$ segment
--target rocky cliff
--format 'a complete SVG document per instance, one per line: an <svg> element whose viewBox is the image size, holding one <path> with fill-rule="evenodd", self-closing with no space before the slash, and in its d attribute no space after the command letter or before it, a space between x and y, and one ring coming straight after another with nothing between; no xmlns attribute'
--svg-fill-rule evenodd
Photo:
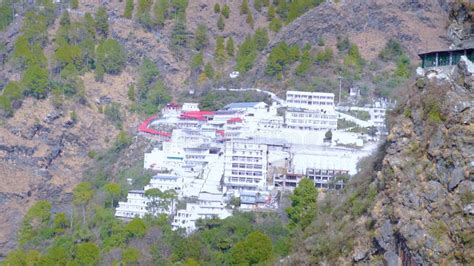
<svg viewBox="0 0 474 266"><path fill-rule="evenodd" d="M418 79L416 85L411 90L407 102L393 118L382 170L379 174L379 179L384 185L384 189L376 199L376 203L371 215L377 219L378 233L376 239L381 248L385 250L384 256L387 261L404 260L423 264L458 263L472 263L474 258L473 244L474 212L474 130L472 112L474 100L472 63L462 61L453 75L447 78L431 73Z"/></svg>

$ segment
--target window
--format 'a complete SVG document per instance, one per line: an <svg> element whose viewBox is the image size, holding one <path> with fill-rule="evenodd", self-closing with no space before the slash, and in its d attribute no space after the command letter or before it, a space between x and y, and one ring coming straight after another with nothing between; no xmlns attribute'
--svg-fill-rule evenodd
<svg viewBox="0 0 474 266"><path fill-rule="evenodd" d="M438 66L444 66L449 65L450 55L449 57L449 52L442 52L438 53Z"/></svg>

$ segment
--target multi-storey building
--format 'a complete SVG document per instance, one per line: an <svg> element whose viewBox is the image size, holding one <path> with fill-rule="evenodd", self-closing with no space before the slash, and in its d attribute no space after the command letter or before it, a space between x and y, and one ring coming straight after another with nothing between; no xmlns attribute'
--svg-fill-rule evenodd
<svg viewBox="0 0 474 266"><path fill-rule="evenodd" d="M208 193L203 192L198 195L197 203L186 203L186 209L178 210L176 214L173 219L172 223L173 231L180 228L185 229L186 233L192 233L196 228L196 224L195 224L198 219L206 219L215 218L224 219L230 216L231 212L226 208L226 204L224 202L222 194Z"/></svg>
<svg viewBox="0 0 474 266"><path fill-rule="evenodd" d="M343 188L344 184L344 177L348 177L349 171L347 170L325 169L307 168L306 173L306 177L313 181L314 181L316 188L333 189L339 189Z"/></svg>
<svg viewBox="0 0 474 266"><path fill-rule="evenodd" d="M322 109L329 110L334 110L334 97L335 97L333 93L317 92L293 91L287 91L286 98L286 102L288 107L293 108L298 108L314 110Z"/></svg>
<svg viewBox="0 0 474 266"><path fill-rule="evenodd" d="M225 184L229 190L257 190L262 189L266 186L268 155L268 146L265 144L259 143L255 141L246 139L234 139L225 143L225 153L224 174Z"/></svg>
<svg viewBox="0 0 474 266"><path fill-rule="evenodd" d="M119 206L116 208L115 217L126 218L143 217L147 212L147 208L146 210L148 199L144 195L144 190L132 190L128 192L128 193L126 202L119 202Z"/></svg>
<svg viewBox="0 0 474 266"><path fill-rule="evenodd" d="M284 117L285 117L284 123L287 128L306 130L333 130L337 129L337 114L334 107L334 93L313 92L293 91L287 91L287 110Z"/></svg>
<svg viewBox="0 0 474 266"><path fill-rule="evenodd" d="M297 129L304 130L337 130L337 115L334 111L324 110L312 110L297 108L288 108L285 114L285 124L287 128Z"/></svg>
<svg viewBox="0 0 474 266"><path fill-rule="evenodd" d="M146 186L144 188L145 191L149 189L157 188L158 189L163 192L169 190L175 190L178 194L179 195L182 189L183 183L183 178L170 174L157 174L150 179L150 183Z"/></svg>

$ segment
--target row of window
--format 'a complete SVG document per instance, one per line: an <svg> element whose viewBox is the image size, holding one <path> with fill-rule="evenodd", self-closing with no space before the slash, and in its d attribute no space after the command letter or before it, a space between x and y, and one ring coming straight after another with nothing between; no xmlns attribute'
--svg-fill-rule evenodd
<svg viewBox="0 0 474 266"><path fill-rule="evenodd" d="M261 158L257 157L248 157L236 156L232 156L232 161L249 162L260 162Z"/></svg>
<svg viewBox="0 0 474 266"><path fill-rule="evenodd" d="M337 119L337 116L335 115L321 115L318 113L288 113L293 117L298 117L303 118L308 117L306 118L324 119Z"/></svg>
<svg viewBox="0 0 474 266"><path fill-rule="evenodd" d="M328 170L314 169L308 168L307 170L307 174L309 175L313 174L314 175L339 175L348 174L348 171L344 170Z"/></svg>
<svg viewBox="0 0 474 266"><path fill-rule="evenodd" d="M233 150L233 154L246 155L258 155L262 156L263 155L263 151L251 151L237 150Z"/></svg>
<svg viewBox="0 0 474 266"><path fill-rule="evenodd" d="M337 121L326 121L312 120L294 119L289 119L288 118L287 123L291 123L308 124L313 124L330 125L337 125Z"/></svg>
<svg viewBox="0 0 474 266"><path fill-rule="evenodd" d="M287 100L287 103L303 104L312 105L327 105L331 106L335 104L332 102L315 101L307 101L291 100Z"/></svg>
<svg viewBox="0 0 474 266"><path fill-rule="evenodd" d="M232 163L232 168L236 168L251 169L261 169L263 168L261 164L244 164Z"/></svg>
<svg viewBox="0 0 474 266"><path fill-rule="evenodd" d="M232 177L229 179L233 182L250 183L260 183L261 179L249 178L236 177Z"/></svg>
<svg viewBox="0 0 474 266"><path fill-rule="evenodd" d="M244 171L232 170L232 175L247 176L262 176L262 172L260 171Z"/></svg>
<svg viewBox="0 0 474 266"><path fill-rule="evenodd" d="M321 96L309 95L291 94L287 94L287 101L290 98L294 98L299 99L297 98L314 99L324 99L333 100L334 98L334 96Z"/></svg>

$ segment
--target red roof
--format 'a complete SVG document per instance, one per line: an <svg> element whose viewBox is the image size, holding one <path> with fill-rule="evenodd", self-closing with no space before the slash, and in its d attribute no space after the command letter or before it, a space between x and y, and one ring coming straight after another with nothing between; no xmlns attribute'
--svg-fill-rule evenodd
<svg viewBox="0 0 474 266"><path fill-rule="evenodd" d="M216 134L223 136L224 136L224 130L216 130Z"/></svg>
<svg viewBox="0 0 474 266"><path fill-rule="evenodd" d="M183 112L180 116L181 119L189 119L198 120L202 121L207 120L206 116L213 116L214 114L214 112L208 111L190 111L188 112Z"/></svg>
<svg viewBox="0 0 474 266"><path fill-rule="evenodd" d="M138 131L155 135L157 135L165 137L171 137L172 135L172 134L168 132L155 130L148 127L151 122L156 119L157 116L155 115L156 116L152 116L143 121L138 127Z"/></svg>
<svg viewBox="0 0 474 266"><path fill-rule="evenodd" d="M234 117L229 119L228 118L227 123L241 123L242 121L243 120L239 117Z"/></svg>

